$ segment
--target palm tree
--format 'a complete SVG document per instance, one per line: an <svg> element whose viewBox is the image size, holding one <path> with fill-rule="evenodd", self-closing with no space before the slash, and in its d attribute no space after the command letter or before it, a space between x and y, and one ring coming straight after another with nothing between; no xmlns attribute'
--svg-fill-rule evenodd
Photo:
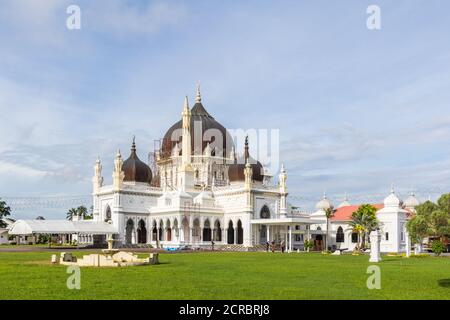
<svg viewBox="0 0 450 320"><path fill-rule="evenodd" d="M0 228L4 228L7 226L6 224L3 220L6 216L10 216L11 212L11 210L9 206L8 207L5 201L1 201L1 198L0 200Z"/></svg>
<svg viewBox="0 0 450 320"><path fill-rule="evenodd" d="M328 244L329 226L329 220L333 217L336 210L335 210L332 205L331 207L326 209L325 211L326 223L326 229L325 246L325 251L328 251Z"/></svg>
<svg viewBox="0 0 450 320"><path fill-rule="evenodd" d="M66 215L66 219L70 221L74 218L72 217L78 215L78 213L76 208L73 208L69 209L69 210Z"/></svg>
<svg viewBox="0 0 450 320"><path fill-rule="evenodd" d="M88 215L88 209L84 206L79 206L76 210L78 214L78 216L82 217L84 221Z"/></svg>
<svg viewBox="0 0 450 320"><path fill-rule="evenodd" d="M374 230L378 228L379 224L376 218L376 213L377 209L369 204L362 204L358 209L358 210L353 213L351 219L350 226L352 226L354 231L358 233L358 248L364 248L367 236L367 234Z"/></svg>

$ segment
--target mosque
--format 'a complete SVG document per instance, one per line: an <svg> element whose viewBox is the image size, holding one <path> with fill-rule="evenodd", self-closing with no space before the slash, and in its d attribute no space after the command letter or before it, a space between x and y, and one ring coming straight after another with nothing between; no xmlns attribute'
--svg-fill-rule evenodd
<svg viewBox="0 0 450 320"><path fill-rule="evenodd" d="M205 109L198 86L192 109L186 96L180 119L168 129L162 140L161 147L155 154L156 164L153 168L138 157L136 143L134 138L129 156L124 160L119 150L115 157L111 185L105 185L100 158L94 164L93 189L93 221L75 221L69 226L67 221L61 221L59 227L53 222L52 232L73 233L80 243L103 242L106 234L111 234L115 240L115 245L127 246L142 245L151 245L155 247L176 247L185 246L210 248L214 242L215 247L231 250L252 250L261 248L271 241L284 242L288 251L303 249L304 240L313 240L315 251L324 249L324 238L328 233L329 239L327 245L351 250L355 247L357 239L349 223L351 214L359 207L350 204L347 199L337 207L334 216L327 222L325 211L333 206L325 195L316 205L316 211L312 214L298 211L288 203L287 172L282 164L277 183L273 182L271 176L266 173L262 164L250 155L251 141L246 137L244 150L235 150L235 144L229 132ZM382 228L381 250L385 252L400 252L405 250L405 222L419 203L413 194L403 204L392 189L383 204L375 205L378 210L377 216ZM17 234L45 232L47 222L41 221L39 225L31 221L19 220L11 230Z"/></svg>

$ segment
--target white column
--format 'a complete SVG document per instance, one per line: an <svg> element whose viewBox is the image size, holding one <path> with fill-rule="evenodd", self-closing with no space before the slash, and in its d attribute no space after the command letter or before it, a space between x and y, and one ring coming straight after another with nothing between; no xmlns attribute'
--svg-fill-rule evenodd
<svg viewBox="0 0 450 320"><path fill-rule="evenodd" d="M271 241L270 240L270 225L267 225L267 240L270 244Z"/></svg>
<svg viewBox="0 0 450 320"><path fill-rule="evenodd" d="M292 226L289 226L289 252L292 252Z"/></svg>
<svg viewBox="0 0 450 320"><path fill-rule="evenodd" d="M406 239L406 257L410 257L411 253L411 240L408 232L406 230L405 234L406 238L405 241Z"/></svg>
<svg viewBox="0 0 450 320"><path fill-rule="evenodd" d="M380 249L381 235L379 230L375 230L370 233L371 248L370 253L370 258L369 262L380 262L381 260Z"/></svg>

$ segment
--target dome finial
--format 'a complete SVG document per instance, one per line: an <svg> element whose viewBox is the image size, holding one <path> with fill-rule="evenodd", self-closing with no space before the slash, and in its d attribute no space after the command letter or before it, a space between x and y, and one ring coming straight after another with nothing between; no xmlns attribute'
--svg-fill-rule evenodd
<svg viewBox="0 0 450 320"><path fill-rule="evenodd" d="M131 149L134 153L136 150L135 135L133 135L132 143L132 147Z"/></svg>
<svg viewBox="0 0 450 320"><path fill-rule="evenodd" d="M196 97L195 99L196 103L201 103L201 94L200 87L200 83L198 80L196 87Z"/></svg>
<svg viewBox="0 0 450 320"><path fill-rule="evenodd" d="M245 139L245 148L244 157L246 162L247 162L247 158L248 160L250 156L249 153L249 139L248 134Z"/></svg>
<svg viewBox="0 0 450 320"><path fill-rule="evenodd" d="M391 194L393 194L395 193L394 183L392 183L391 186L391 192L390 190Z"/></svg>

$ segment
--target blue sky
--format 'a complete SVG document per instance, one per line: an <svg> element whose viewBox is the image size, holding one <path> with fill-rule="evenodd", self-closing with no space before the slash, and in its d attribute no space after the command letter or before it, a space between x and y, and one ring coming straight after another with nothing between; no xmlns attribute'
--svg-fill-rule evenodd
<svg viewBox="0 0 450 320"><path fill-rule="evenodd" d="M184 94L193 98L196 82L201 81L204 105L221 123L230 128L280 129L281 160L286 163L292 202L309 210L325 189L337 205L346 191L354 201L381 201L393 182L403 197L414 187L422 201L448 190L450 178L450 43L449 38L450 22L447 16L450 6L447 1L249 1L127 1L3 0L0 10L0 109L3 119L0 129L0 197L37 197L90 195L92 167L98 154L103 161L105 180L110 181L114 153L119 147L127 156L132 135L136 135L140 157L145 159L153 144L180 116ZM40 208L15 211L15 217L63 217L67 208ZM71 31L66 28L66 7L71 4L79 4L82 14L82 30ZM380 5L382 30L371 31L366 28L366 8L372 4Z"/></svg>

